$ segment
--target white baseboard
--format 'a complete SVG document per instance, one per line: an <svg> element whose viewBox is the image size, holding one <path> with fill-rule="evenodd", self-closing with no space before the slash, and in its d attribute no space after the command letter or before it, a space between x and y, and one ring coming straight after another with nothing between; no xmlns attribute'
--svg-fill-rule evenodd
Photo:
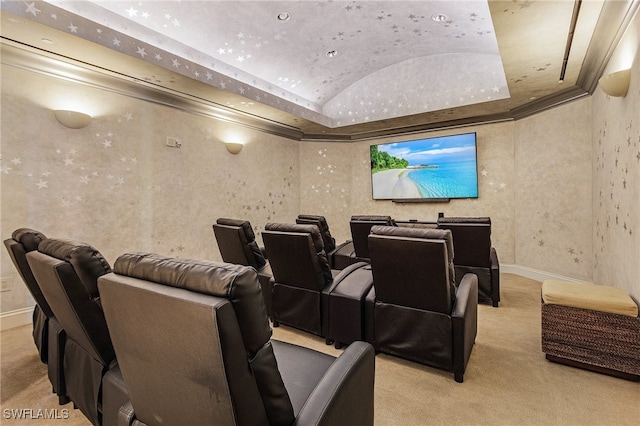
<svg viewBox="0 0 640 426"><path fill-rule="evenodd" d="M589 282L565 276L531 268L513 264L504 264L500 263L500 273L511 273L538 281L542 282L548 279L566 281L584 284L589 283Z"/></svg>
<svg viewBox="0 0 640 426"><path fill-rule="evenodd" d="M0 330L4 331L5 330L25 325L32 323L33 319L33 313L34 307L28 307L20 309L7 312L0 313Z"/></svg>

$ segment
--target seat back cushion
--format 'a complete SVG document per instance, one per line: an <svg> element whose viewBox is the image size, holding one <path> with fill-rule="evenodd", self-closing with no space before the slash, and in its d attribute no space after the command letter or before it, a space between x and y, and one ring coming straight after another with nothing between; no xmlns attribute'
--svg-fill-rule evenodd
<svg viewBox="0 0 640 426"><path fill-rule="evenodd" d="M319 228L324 244L324 249L327 254L332 251L336 248L335 241L330 232L328 224L324 216L311 215L307 215L301 214L296 219L296 224L306 224L315 225Z"/></svg>
<svg viewBox="0 0 640 426"><path fill-rule="evenodd" d="M249 266L259 269L266 265L266 261L255 239L255 235L249 222L240 220L224 218L220 218L213 226L214 231L221 255L225 262Z"/></svg>
<svg viewBox="0 0 640 426"><path fill-rule="evenodd" d="M101 278L100 289L109 298L104 301L110 326L123 334L114 337L123 374L129 386L128 376L136 376L136 387L131 392L134 409L138 412L135 395L143 399L146 414L161 410L168 416L176 416L170 407L183 414L168 423L187 424L240 423L285 423L293 421L293 409L280 375L270 342L271 333L256 271L250 267L189 259L174 259L150 253L128 253L119 257L114 266L114 273ZM155 370L169 382L152 384L147 374L139 373L142 368ZM185 412L185 407L205 410L204 417ZM122 317L122 304L131 305L130 319ZM137 341L135 336L150 328L156 332ZM145 317L146 324L131 324L140 316ZM144 314L136 313L135 306L144 306ZM153 393L171 393L171 397L149 395ZM167 390L167 386L174 386L173 379L178 389ZM148 354L164 354L150 359ZM190 421L183 416L193 416Z"/></svg>
<svg viewBox="0 0 640 426"><path fill-rule="evenodd" d="M47 239L40 243L38 251L33 251L27 254L27 258L36 279L55 316L67 335L104 366L108 366L115 356L110 338L97 287L97 278L111 271L109 264L96 249L88 245L67 240Z"/></svg>
<svg viewBox="0 0 640 426"><path fill-rule="evenodd" d="M368 236L372 227L376 225L383 225L390 226L394 224L390 216L368 215L355 215L351 217L350 224L352 239L356 256L360 258L367 259L369 258Z"/></svg>
<svg viewBox="0 0 640 426"><path fill-rule="evenodd" d="M449 260L450 240L450 232L440 230L375 226L369 238L370 254L377 301L417 309L449 314L455 300L455 281L452 277L453 267Z"/></svg>
<svg viewBox="0 0 640 426"><path fill-rule="evenodd" d="M278 223L267 223L262 236L270 263L275 283L318 291L334 281L324 248L324 244L318 227L314 225L309 225Z"/></svg>
<svg viewBox="0 0 640 426"><path fill-rule="evenodd" d="M451 229L455 251L455 257L454 262L456 265L487 268L491 267L490 253L491 249L491 220L487 217L464 217L460 218L454 217L444 218L438 218L438 229Z"/></svg>
<svg viewBox="0 0 640 426"><path fill-rule="evenodd" d="M53 313L40 288L30 268L26 258L26 253L32 251L37 250L38 244L46 238L42 233L28 228L20 228L13 232L12 237L4 241L5 246L14 265L34 299L40 308L48 318L52 317Z"/></svg>

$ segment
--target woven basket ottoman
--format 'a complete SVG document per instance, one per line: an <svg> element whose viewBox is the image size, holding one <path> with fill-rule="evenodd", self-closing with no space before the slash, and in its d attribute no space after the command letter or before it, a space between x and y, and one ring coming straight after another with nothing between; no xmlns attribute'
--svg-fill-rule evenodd
<svg viewBox="0 0 640 426"><path fill-rule="evenodd" d="M541 311L542 329L542 349L548 360L635 381L640 380L640 319L638 315L638 306L624 290L612 287L590 284L583 284L554 280L544 280L542 287L542 307Z"/></svg>

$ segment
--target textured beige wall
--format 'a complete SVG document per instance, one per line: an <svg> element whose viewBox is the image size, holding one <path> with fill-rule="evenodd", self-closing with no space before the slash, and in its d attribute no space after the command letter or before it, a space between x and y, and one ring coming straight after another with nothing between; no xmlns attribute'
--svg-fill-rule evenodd
<svg viewBox="0 0 640 426"><path fill-rule="evenodd" d="M502 263L514 263L514 122L496 124L468 127L461 129L423 133L409 136L405 138L388 138L356 143L303 143L300 147L301 181L300 203L302 210L326 216L333 235L340 242L350 239L349 218L355 214L374 214L389 215L397 220L417 219L423 221L436 221L440 211L447 216L490 216L492 220L492 242ZM479 198L455 200L445 203L394 203L390 201L372 201L369 146L373 144L433 137L442 135L477 132Z"/></svg>
<svg viewBox="0 0 640 426"><path fill-rule="evenodd" d="M617 71L633 64L629 90L625 98L612 98L605 94L598 88L593 95L593 149L594 157L593 166L594 232L593 236L594 258L594 281L624 289L630 293L636 302L640 302L640 49L640 15L637 14L614 55L606 72Z"/></svg>
<svg viewBox="0 0 640 426"><path fill-rule="evenodd" d="M152 251L169 255L221 260L212 229L213 221L222 216L248 219L259 232L268 221L291 221L299 212L299 186L298 143L169 108L3 66L2 70L1 139L1 236L7 239L15 228L34 227L49 236L80 240L95 246L112 265L118 255L128 251ZM73 93L81 93L87 106L98 105L100 113L87 128L76 130L67 129L56 121L45 100ZM0 311L4 312L32 305L32 301L3 248L0 252L1 276L12 278L13 290L1 293ZM219 139L232 137L247 142L240 155L230 155ZM181 138L183 145L180 149L165 147L167 136Z"/></svg>
<svg viewBox="0 0 640 426"><path fill-rule="evenodd" d="M516 122L515 153L516 187L515 242L516 250L515 263L525 266L569 277L588 281L592 280L592 215L591 124L590 99L585 99L556 108Z"/></svg>

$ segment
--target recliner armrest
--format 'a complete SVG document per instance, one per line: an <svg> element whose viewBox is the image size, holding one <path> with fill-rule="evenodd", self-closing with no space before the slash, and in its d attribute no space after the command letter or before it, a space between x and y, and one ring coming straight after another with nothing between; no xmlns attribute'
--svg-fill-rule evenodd
<svg viewBox="0 0 640 426"><path fill-rule="evenodd" d="M491 287L493 307L497 307L500 300L500 272L499 263L496 250L492 247L490 251L491 275Z"/></svg>
<svg viewBox="0 0 640 426"><path fill-rule="evenodd" d="M456 300L451 313L452 318L464 319L469 311L469 309L473 307L474 303L473 292L477 296L477 282L478 280L476 274L468 273L464 275L456 293ZM477 297L475 299L475 304L477 307Z"/></svg>
<svg viewBox="0 0 640 426"><path fill-rule="evenodd" d="M348 346L340 357L336 359L312 392L300 411L294 425L335 425L339 424L358 425L373 425L374 417L374 390L375 368L375 353L373 347L368 343L357 341Z"/></svg>
<svg viewBox="0 0 640 426"><path fill-rule="evenodd" d="M490 252L490 259L491 269L496 271L499 272L499 264L498 260L497 253L494 247L491 247Z"/></svg>
<svg viewBox="0 0 640 426"><path fill-rule="evenodd" d="M474 344L477 333L477 316L478 294L478 280L475 274L468 273L464 275L456 293L456 301L451 313L453 330L453 369L456 382L462 382L462 377L464 372Z"/></svg>
<svg viewBox="0 0 640 426"><path fill-rule="evenodd" d="M322 317L322 330L324 337L328 338L328 334L330 327L330 307L329 298L331 293L339 284L339 283L353 271L368 264L364 262L359 262L351 265L340 271L333 279L332 283L324 288L321 293ZM326 343L330 343L329 339Z"/></svg>
<svg viewBox="0 0 640 426"><path fill-rule="evenodd" d="M353 264L352 264L345 268L341 270L339 274L335 276L333 282L331 286L330 285L331 289L335 288L340 282L352 272L357 269L361 267L369 265L368 263L364 262L358 262Z"/></svg>

